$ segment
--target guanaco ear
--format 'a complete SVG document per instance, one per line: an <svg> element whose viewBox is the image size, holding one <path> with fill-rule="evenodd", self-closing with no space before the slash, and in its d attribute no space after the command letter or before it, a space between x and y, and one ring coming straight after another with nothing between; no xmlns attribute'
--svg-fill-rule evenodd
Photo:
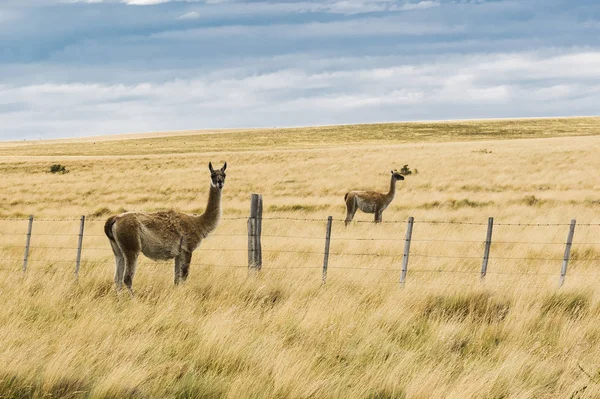
<svg viewBox="0 0 600 399"><path fill-rule="evenodd" d="M225 162L223 167L221 169L222 172L225 172L227 165L227 163Z"/></svg>
<svg viewBox="0 0 600 399"><path fill-rule="evenodd" d="M394 172L395 171L391 170L391 173L394 174Z"/></svg>
<svg viewBox="0 0 600 399"><path fill-rule="evenodd" d="M209 162L209 169L212 175L213 172L214 174L214 170L211 162Z"/></svg>

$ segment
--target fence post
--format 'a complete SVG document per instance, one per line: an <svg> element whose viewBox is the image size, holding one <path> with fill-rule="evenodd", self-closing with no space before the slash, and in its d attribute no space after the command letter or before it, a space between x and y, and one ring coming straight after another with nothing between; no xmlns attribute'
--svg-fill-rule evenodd
<svg viewBox="0 0 600 399"><path fill-rule="evenodd" d="M488 217L488 225L486 239L485 243L485 247L482 266L481 271L481 281L483 282L487 272L488 263L492 239L493 223L493 217Z"/></svg>
<svg viewBox="0 0 600 399"><path fill-rule="evenodd" d="M324 256L323 266L322 279L322 284L325 284L327 276L328 261L329 257L330 247L331 232L332 224L332 216L328 216L327 222L326 233L325 245Z"/></svg>
<svg viewBox="0 0 600 399"><path fill-rule="evenodd" d="M260 270L262 267L262 244L261 240L262 234L262 222L263 206L263 202L262 195L258 195L258 206L256 214L257 225L256 228L257 233L255 237L256 240L257 260L258 269Z"/></svg>
<svg viewBox="0 0 600 399"><path fill-rule="evenodd" d="M32 227L34 218L32 214L29 217L28 230L26 238L26 244L24 253L23 268L23 273L25 273L26 272L29 253L31 236L32 232Z"/></svg>
<svg viewBox="0 0 600 399"><path fill-rule="evenodd" d="M78 278L79 269L80 269L81 256L83 240L84 232L85 217L86 216L82 215L80 221L80 229L78 243L76 262L75 277Z"/></svg>
<svg viewBox="0 0 600 399"><path fill-rule="evenodd" d="M254 267L255 241L254 236L255 238L255 232L256 220L249 216L248 221L248 268L250 272Z"/></svg>
<svg viewBox="0 0 600 399"><path fill-rule="evenodd" d="M260 270L262 266L262 252L261 243L262 221L262 196L258 194L252 194L251 199L250 216L248 220L248 265L249 269L253 269Z"/></svg>
<svg viewBox="0 0 600 399"><path fill-rule="evenodd" d="M576 223L576 219L572 219L571 222L564 253L561 271L560 279L559 284L559 289L564 284L570 253Z"/></svg>
<svg viewBox="0 0 600 399"><path fill-rule="evenodd" d="M401 287L404 287L407 271L409 255L411 240L414 221L414 217L409 217L405 241L404 252L402 266L402 270L400 279L400 283Z"/></svg>

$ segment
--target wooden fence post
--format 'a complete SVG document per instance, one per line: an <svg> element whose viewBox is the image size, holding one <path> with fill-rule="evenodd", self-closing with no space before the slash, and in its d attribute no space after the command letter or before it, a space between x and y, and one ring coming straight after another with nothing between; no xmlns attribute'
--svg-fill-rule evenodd
<svg viewBox="0 0 600 399"><path fill-rule="evenodd" d="M328 216L327 222L326 233L325 245L324 256L323 266L322 279L322 284L325 284L327 276L328 261L329 257L330 247L331 232L332 226L332 216Z"/></svg>
<svg viewBox="0 0 600 399"><path fill-rule="evenodd" d="M31 236L32 232L32 227L34 218L32 214L29 217L28 230L26 238L26 244L24 254L23 267L22 269L24 274L26 272L29 254Z"/></svg>
<svg viewBox="0 0 600 399"><path fill-rule="evenodd" d="M262 196L258 194L252 194L251 199L250 216L248 220L248 265L249 269L253 269L260 270L262 266L262 248L261 244L262 222L262 211L263 209Z"/></svg>
<svg viewBox="0 0 600 399"><path fill-rule="evenodd" d="M414 217L409 217L405 241L404 252L402 266L402 270L400 280L400 284L402 288L404 286L407 273L408 262L412 233L414 221Z"/></svg>
<svg viewBox="0 0 600 399"><path fill-rule="evenodd" d="M481 280L482 282L485 278L487 271L489 257L491 244L492 240L493 222L493 217L488 217L488 226L485 244L485 247L481 272Z"/></svg>
<svg viewBox="0 0 600 399"><path fill-rule="evenodd" d="M85 217L86 216L82 215L80 221L80 229L78 243L76 262L75 277L78 278L78 275L80 267L82 248L84 232Z"/></svg>
<svg viewBox="0 0 600 399"><path fill-rule="evenodd" d="M564 253L560 277L559 286L560 288L564 284L570 253L576 223L576 219L572 219L571 222Z"/></svg>
<svg viewBox="0 0 600 399"><path fill-rule="evenodd" d="M251 270L254 268L255 240L255 229L256 223L255 219L249 217L248 220L248 269Z"/></svg>

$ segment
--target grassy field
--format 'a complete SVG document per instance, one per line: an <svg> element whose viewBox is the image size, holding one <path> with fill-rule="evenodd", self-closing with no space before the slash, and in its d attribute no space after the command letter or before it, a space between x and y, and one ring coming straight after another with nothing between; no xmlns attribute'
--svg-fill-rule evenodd
<svg viewBox="0 0 600 399"><path fill-rule="evenodd" d="M125 398L240 398L564 398L600 397L600 271L600 118L419 123L165 134L53 141L0 143L0 302L0 398ZM135 297L113 292L113 259L101 226L107 215L125 210L177 209L195 214L204 210L209 184L208 162L229 164L223 197L223 222L195 253L188 283L174 288L172 263L142 260L134 281ZM396 199L383 214L383 225L369 223L373 216L357 213L354 224L344 228L344 193L351 189L388 190L390 170L407 164L414 172L399 184ZM247 275L246 226L251 192L264 195L263 269L259 275ZM485 284L478 281L487 217L495 217L494 242ZM416 217L406 287L398 287L407 217ZM564 287L557 289L568 224L573 217L577 221L572 257ZM320 283L326 217L334 216L330 264L326 286ZM73 273L80 214L88 217L80 277L76 282ZM35 215L30 261L26 275L20 273L28 214ZM65 174L49 174L50 165L59 163L70 171Z"/></svg>

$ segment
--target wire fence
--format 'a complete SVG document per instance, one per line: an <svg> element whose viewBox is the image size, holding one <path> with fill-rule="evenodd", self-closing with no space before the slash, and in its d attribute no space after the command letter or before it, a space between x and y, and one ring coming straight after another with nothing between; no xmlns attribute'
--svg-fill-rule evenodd
<svg viewBox="0 0 600 399"><path fill-rule="evenodd" d="M592 280L600 278L600 223L591 222L577 223L574 219L569 223L536 223L496 222L490 217L487 222L452 220L391 220L376 224L365 221L355 221L346 227L343 219L331 218L262 216L262 209L248 217L223 217L218 229L197 248L193 265L200 267L260 271L304 271L319 274L324 284L330 278L355 277L363 280L374 279L378 282L419 285L436 275L448 280L448 284L469 285L480 283L493 284L508 278L557 279L558 285L563 286L569 269L569 278ZM112 250L103 230L105 220L98 218L30 218L0 218L0 263L5 270L20 270L23 274L32 268L47 268L55 265L65 268L71 265L75 276L90 268L115 265Z"/></svg>

